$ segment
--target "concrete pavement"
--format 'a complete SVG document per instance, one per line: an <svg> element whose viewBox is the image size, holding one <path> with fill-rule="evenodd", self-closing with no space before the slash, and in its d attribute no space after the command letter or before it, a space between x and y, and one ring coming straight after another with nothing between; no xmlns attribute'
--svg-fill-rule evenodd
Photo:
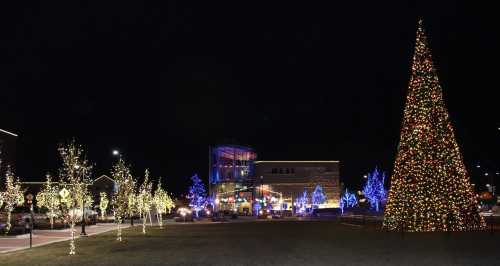
<svg viewBox="0 0 500 266"><path fill-rule="evenodd" d="M41 246L46 245L57 242L66 241L70 240L70 229L65 229L61 230L33 230L33 247ZM24 235L14 236L4 236L0 237L0 253L5 253L29 248L29 233ZM86 226L86 232L88 236L90 236L114 230L118 227L113 223L99 223L95 225ZM75 227L76 232L75 233L76 237L80 237L79 236L81 229L80 225ZM122 228L126 228L130 226L130 224L122 224Z"/></svg>

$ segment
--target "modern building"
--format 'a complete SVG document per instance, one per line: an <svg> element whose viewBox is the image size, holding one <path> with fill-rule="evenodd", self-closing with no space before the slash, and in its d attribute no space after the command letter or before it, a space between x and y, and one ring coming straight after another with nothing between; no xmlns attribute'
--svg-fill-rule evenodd
<svg viewBox="0 0 500 266"><path fill-rule="evenodd" d="M316 185L321 185L328 200L319 208L338 208L341 191L339 179L339 161L256 161L257 154L252 148L230 145L220 145L209 149L209 195L214 201L214 209L219 210L235 211L241 214L250 214L263 207L274 210L287 210L293 212L293 204L296 198L306 190L310 196Z"/></svg>
<svg viewBox="0 0 500 266"><path fill-rule="evenodd" d="M209 195L215 200L215 208L222 210L235 210L242 213L251 213L251 205L253 197L253 185L251 178L253 174L253 161L256 159L257 155L253 149L246 147L231 145L220 145L209 149Z"/></svg>

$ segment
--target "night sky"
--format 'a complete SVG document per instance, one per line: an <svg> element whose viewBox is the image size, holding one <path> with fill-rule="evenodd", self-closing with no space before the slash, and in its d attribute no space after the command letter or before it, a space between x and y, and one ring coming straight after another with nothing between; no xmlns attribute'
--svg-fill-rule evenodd
<svg viewBox="0 0 500 266"><path fill-rule="evenodd" d="M178 193L186 189L190 175L197 173L206 181L208 168L208 146L223 143L248 145L256 149L261 160L341 160L341 181L355 188L365 173L377 166L391 172L398 142L418 18L422 16L458 141L475 182L489 182L480 176L486 171L500 171L500 113L498 102L499 20L492 3L471 3L467 1L423 1L410 3L383 1L332 1L328 4L301 2L262 3L243 1L224 3L217 1L162 1L162 5L99 1L63 1L59 3L45 2L41 5L2 8L0 44L0 128L19 133L17 152L17 173L25 180L42 180L46 171L56 171L60 163L56 144L74 137L87 148L89 159L95 163L95 175L108 174L113 162L112 149L119 149L132 165L134 174L142 176L147 166L154 177L163 176L170 191ZM481 171L474 166L481 162Z"/></svg>

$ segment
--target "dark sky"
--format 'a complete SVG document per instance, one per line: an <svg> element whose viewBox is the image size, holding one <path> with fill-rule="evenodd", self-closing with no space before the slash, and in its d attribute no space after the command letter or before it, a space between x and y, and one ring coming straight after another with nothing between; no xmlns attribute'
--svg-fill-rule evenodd
<svg viewBox="0 0 500 266"><path fill-rule="evenodd" d="M423 17L448 107L465 160L476 179L480 174L473 166L479 161L492 172L500 170L500 113L498 102L499 21L493 4L470 1L418 1L407 3L400 1L331 1L327 4L300 2L261 3L244 1L225 3L218 1L161 1L162 5L100 1L60 1L43 1L43 4L2 8L0 44L0 128L19 133L17 173L26 180L40 180L47 170L55 171L59 163L56 151L57 143L74 137L88 149L89 158L96 164L96 175L108 173L113 161L111 150L117 147L131 163L135 174L142 174L145 167L150 168L152 175L165 177L167 186L176 193L184 190L192 173L198 173L206 181L208 145L233 142L254 147L262 160L341 160L341 180L354 187L363 175L377 165L391 172L397 146L418 17Z"/></svg>

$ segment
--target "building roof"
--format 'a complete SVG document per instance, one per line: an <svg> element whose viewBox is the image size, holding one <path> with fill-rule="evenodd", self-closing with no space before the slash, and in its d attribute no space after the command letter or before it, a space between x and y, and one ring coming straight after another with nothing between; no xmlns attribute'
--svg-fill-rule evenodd
<svg viewBox="0 0 500 266"><path fill-rule="evenodd" d="M113 182L115 182L114 179L113 179L106 175L101 175L101 176L95 179L94 182L96 182L98 180L103 179L107 179Z"/></svg>
<svg viewBox="0 0 500 266"><path fill-rule="evenodd" d="M14 133L10 132L6 130L0 129L1 134L2 133L6 133L4 134L10 135L16 137L18 137L18 135Z"/></svg>
<svg viewBox="0 0 500 266"><path fill-rule="evenodd" d="M331 160L329 161L255 161L254 164L265 163L338 163L340 162L335 160Z"/></svg>

